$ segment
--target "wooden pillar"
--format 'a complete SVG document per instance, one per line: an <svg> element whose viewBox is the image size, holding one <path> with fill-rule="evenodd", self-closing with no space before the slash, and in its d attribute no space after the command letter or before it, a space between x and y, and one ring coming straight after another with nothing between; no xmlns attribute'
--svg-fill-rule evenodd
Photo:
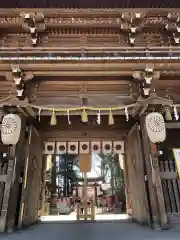
<svg viewBox="0 0 180 240"><path fill-rule="evenodd" d="M97 207L97 189L98 185L95 181L94 188L94 198L95 204Z"/></svg>
<svg viewBox="0 0 180 240"><path fill-rule="evenodd" d="M84 219L87 220L88 218L88 211L87 207L88 209L87 203L87 199L88 201L87 196L87 174L85 171L84 176L84 184L83 188L84 186L83 192L84 206Z"/></svg>
<svg viewBox="0 0 180 240"><path fill-rule="evenodd" d="M40 204L40 216L44 216L45 214L45 203L46 191L45 187L46 189L46 164L47 166L46 159L46 155L43 156L42 171L42 182L41 182L42 184L41 189Z"/></svg>
<svg viewBox="0 0 180 240"><path fill-rule="evenodd" d="M162 186L160 174L159 165L158 153L156 144L150 143L151 155L152 162L153 180L153 184L155 185L156 191L157 201L159 213L159 217L160 223L162 228L165 229L169 227L168 224L168 219L166 210L165 205L165 201Z"/></svg>
<svg viewBox="0 0 180 240"><path fill-rule="evenodd" d="M125 190L126 206L126 212L129 216L130 215L132 214L131 201L131 196L129 190L130 192L129 186L128 171L128 167L127 162L125 158L125 154L123 154L123 158L124 172L124 178Z"/></svg>
<svg viewBox="0 0 180 240"><path fill-rule="evenodd" d="M53 154L52 159L53 164L51 174L52 172L52 183L51 181L52 187L52 193L51 191L52 195L56 195L56 155L54 155Z"/></svg>
<svg viewBox="0 0 180 240"><path fill-rule="evenodd" d="M14 172L16 160L15 155L15 146L10 146L9 148L8 161L7 176L7 180L5 184L4 192L4 196L3 198L1 210L0 225L0 232L4 232L6 227L7 214L9 201L11 189L12 183L13 185Z"/></svg>
<svg viewBox="0 0 180 240"><path fill-rule="evenodd" d="M24 179L23 183L21 199L20 212L18 224L18 228L21 228L22 226L23 217L24 213L25 197L26 193L27 183L28 170L29 164L30 148L32 135L32 126L30 126L28 133L29 134L28 138L28 142L26 150L26 156L24 170Z"/></svg>
<svg viewBox="0 0 180 240"><path fill-rule="evenodd" d="M151 212L152 216L153 224L155 228L159 228L159 226L163 229L169 228L168 227L168 220L166 211L165 206L164 196L163 194L159 170L159 164L158 160L157 151L155 151L156 146L155 144L151 144L149 139L147 133L145 125L145 119L142 115L142 117L140 117L140 124L142 135L142 143L144 154L144 159L147 171L147 177L149 189L149 193L151 208Z"/></svg>

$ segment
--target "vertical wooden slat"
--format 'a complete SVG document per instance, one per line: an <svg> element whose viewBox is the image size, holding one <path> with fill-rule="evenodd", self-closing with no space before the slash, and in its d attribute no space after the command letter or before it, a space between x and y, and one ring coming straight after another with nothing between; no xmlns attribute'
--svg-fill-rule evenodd
<svg viewBox="0 0 180 240"><path fill-rule="evenodd" d="M4 194L1 210L0 225L0 232L4 232L5 231L6 223L7 213L9 200L11 187L13 174L14 164L15 150L15 146L10 146L12 147L9 147L9 157L7 173L8 177L8 181L5 183Z"/></svg>
<svg viewBox="0 0 180 240"><path fill-rule="evenodd" d="M172 187L172 180L170 179L165 180L167 181L167 183L169 194L171 206L171 212L175 213L176 211L176 205L175 201L174 194ZM165 171L168 172L169 172L169 166L168 161L165 161Z"/></svg>
<svg viewBox="0 0 180 240"><path fill-rule="evenodd" d="M45 214L44 210L45 212L44 206L45 208L45 194L46 178L46 155L43 156L42 171L42 179L41 194L40 209L40 216L42 216Z"/></svg>
<svg viewBox="0 0 180 240"><path fill-rule="evenodd" d="M152 163L150 160L150 148L149 139L147 135L147 130L146 132L144 117L141 117L140 119L140 123L142 135L142 143L144 155L144 159L146 166L147 173L147 177L149 189L149 195L150 201L151 207L150 205L153 224L154 228L158 223L158 220L159 214L157 202L156 191L153 181Z"/></svg>
<svg viewBox="0 0 180 240"><path fill-rule="evenodd" d="M162 187L160 174L159 167L159 163L158 154L156 146L157 145L152 143L150 144L151 148L151 155L153 159L153 165L155 177L155 185L157 197L157 201L159 212L160 222L162 229L166 229L168 226L168 219L166 210L165 205L164 197Z"/></svg>
<svg viewBox="0 0 180 240"><path fill-rule="evenodd" d="M171 206L170 201L168 188L167 184L167 180L165 179L160 180L162 181L162 185L164 196L166 208L167 213L171 213ZM160 169L162 172L166 172L165 171L164 161L160 161Z"/></svg>
<svg viewBox="0 0 180 240"><path fill-rule="evenodd" d="M133 126L127 137L126 146L126 157L128 172L128 178L130 194L132 201L132 217L137 221L143 224L148 225L150 224L149 210L147 200L147 195L145 185L145 176L144 172L143 161L141 145L141 140L139 136L139 129L137 124Z"/></svg>
<svg viewBox="0 0 180 240"><path fill-rule="evenodd" d="M131 197L129 189L129 177L128 173L129 174L127 162L126 155L123 155L124 169L124 180L125 188L126 204L126 210L127 214L131 215L132 213L131 201ZM126 142L125 145L125 149L127 148L126 146Z"/></svg>
<svg viewBox="0 0 180 240"><path fill-rule="evenodd" d="M29 135L28 142L26 150L26 158L24 170L24 175L22 191L21 200L20 212L18 224L18 228L21 228L23 219L25 203L24 200L25 202L25 195L27 183L27 178L29 162L30 148L32 133L32 126L30 126L29 131Z"/></svg>
<svg viewBox="0 0 180 240"><path fill-rule="evenodd" d="M177 185L177 181L176 179L172 179L172 186L174 194L173 194L175 199L173 200L175 200L176 208L176 212L179 212L180 214L180 195L179 190ZM173 164L174 165L172 160L170 160L169 163L169 168L170 172L174 172L174 168Z"/></svg>
<svg viewBox="0 0 180 240"><path fill-rule="evenodd" d="M159 227L159 226L164 229L168 228L168 219L166 210L165 205L164 197L162 188L160 175L159 166L159 161L157 155L158 157L156 146L155 144L151 144L147 134L145 123L145 119L144 116L141 116L140 121L141 128L143 139L143 146L148 177L148 181L150 197L151 207L152 211L152 215L154 227L156 226Z"/></svg>

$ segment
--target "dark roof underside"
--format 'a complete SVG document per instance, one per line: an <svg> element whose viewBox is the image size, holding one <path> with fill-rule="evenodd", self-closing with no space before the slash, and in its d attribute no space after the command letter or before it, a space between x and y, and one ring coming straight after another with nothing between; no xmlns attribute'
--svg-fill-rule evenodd
<svg viewBox="0 0 180 240"><path fill-rule="evenodd" d="M0 3L0 8L179 8L180 6L180 0L73 0L75 1L69 0L1 0Z"/></svg>

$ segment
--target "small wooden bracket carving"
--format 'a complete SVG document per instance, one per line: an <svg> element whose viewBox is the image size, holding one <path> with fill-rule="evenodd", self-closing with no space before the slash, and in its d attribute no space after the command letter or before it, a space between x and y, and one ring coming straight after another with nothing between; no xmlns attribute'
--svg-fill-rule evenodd
<svg viewBox="0 0 180 240"><path fill-rule="evenodd" d="M13 82L12 88L11 90L11 94L12 96L16 96L19 100L24 100L26 96L25 89L26 91L27 82L33 78L33 73L31 72L24 72L18 65L14 65L10 67L12 67L12 71L6 73L6 79Z"/></svg>
<svg viewBox="0 0 180 240"><path fill-rule="evenodd" d="M34 46L36 46L38 43L40 39L40 34L42 31L43 33L45 29L44 14L41 12L37 12L39 13L32 12L34 13L21 13L21 18L22 26L24 30L29 32L31 36L32 44Z"/></svg>
<svg viewBox="0 0 180 240"><path fill-rule="evenodd" d="M141 32L142 32L144 25L144 21L145 13L137 12L123 12L121 16L123 23L121 25L121 30L126 33L128 42L130 45L134 45L135 43L135 39L137 35Z"/></svg>
<svg viewBox="0 0 180 240"><path fill-rule="evenodd" d="M171 40L171 44L175 45L179 45L180 43L180 17L179 13L173 13L175 14L169 13L167 17L168 21L168 22L165 27L166 31L167 29L167 34L168 34Z"/></svg>

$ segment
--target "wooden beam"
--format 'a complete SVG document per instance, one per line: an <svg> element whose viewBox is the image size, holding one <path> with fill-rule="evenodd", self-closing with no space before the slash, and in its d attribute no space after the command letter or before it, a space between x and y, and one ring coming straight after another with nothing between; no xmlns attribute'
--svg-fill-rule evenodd
<svg viewBox="0 0 180 240"><path fill-rule="evenodd" d="M166 128L169 129L180 129L180 122L166 122Z"/></svg>
<svg viewBox="0 0 180 240"><path fill-rule="evenodd" d="M146 61L142 63L142 61L137 60L132 62L128 61L129 62L121 61L88 61L73 61L62 61L58 62L56 61L47 61L49 62L41 61L26 61L25 63L21 62L20 67L25 71L32 71L36 72L43 71L53 71L57 72L62 71L93 71L91 70L99 72L102 71L108 72L110 71L112 72L117 71L126 72L130 73L136 70L142 70L145 68L146 64L150 64L153 63L155 68L157 72L158 71L166 69L168 75L168 71L172 73L173 69L179 71L179 63L166 61L165 62L161 61L162 62L154 61ZM1 63L0 66L0 75L5 75L5 72L10 71L9 63Z"/></svg>

